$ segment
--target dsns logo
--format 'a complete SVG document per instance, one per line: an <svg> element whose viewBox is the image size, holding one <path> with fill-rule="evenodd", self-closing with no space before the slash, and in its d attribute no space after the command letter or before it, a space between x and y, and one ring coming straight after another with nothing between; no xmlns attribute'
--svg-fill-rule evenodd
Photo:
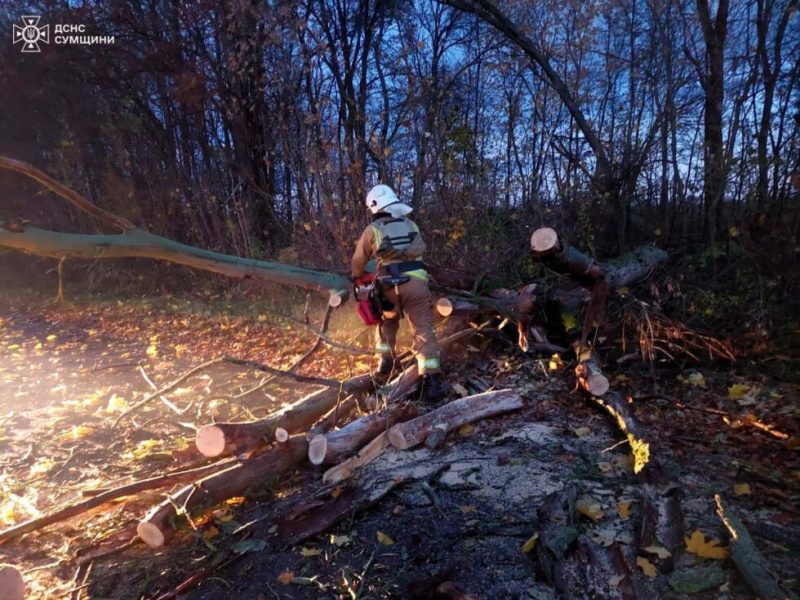
<svg viewBox="0 0 800 600"><path fill-rule="evenodd" d="M17 25L13 25L13 44L23 42L22 53L37 53L41 52L39 42L49 43L49 25L37 26L41 16L21 16L22 26Z"/></svg>

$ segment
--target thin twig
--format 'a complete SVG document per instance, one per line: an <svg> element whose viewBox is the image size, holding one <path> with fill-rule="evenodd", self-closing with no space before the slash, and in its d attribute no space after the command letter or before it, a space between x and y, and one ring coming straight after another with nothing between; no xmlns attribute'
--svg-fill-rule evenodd
<svg viewBox="0 0 800 600"><path fill-rule="evenodd" d="M162 395L172 390L185 380L199 372L209 367L225 361L221 358L217 358L205 362L191 369L167 385L161 388L143 399L136 404L120 414L116 419L112 425L112 429L117 427L119 423L123 418L140 409Z"/></svg>
<svg viewBox="0 0 800 600"><path fill-rule="evenodd" d="M159 394L159 398L167 407L178 415L181 416L191 409L195 401L190 401L186 408L180 409L174 404L166 398L163 394ZM157 393L158 388L152 380L148 376L143 366L139 363L138 369L146 383Z"/></svg>

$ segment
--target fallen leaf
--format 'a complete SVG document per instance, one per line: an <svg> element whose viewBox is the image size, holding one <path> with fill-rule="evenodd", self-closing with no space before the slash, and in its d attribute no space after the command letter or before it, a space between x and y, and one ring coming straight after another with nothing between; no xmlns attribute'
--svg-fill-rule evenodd
<svg viewBox="0 0 800 600"><path fill-rule="evenodd" d="M330 537L330 542L337 546L342 546L351 542L352 538L347 535L333 535L333 533Z"/></svg>
<svg viewBox="0 0 800 600"><path fill-rule="evenodd" d="M307 547L303 547L300 551L300 555L307 557L318 556L323 552L317 548Z"/></svg>
<svg viewBox="0 0 800 600"><path fill-rule="evenodd" d="M469 436L475 431L476 427L473 423L468 423L459 427L458 431L459 435L464 436Z"/></svg>
<svg viewBox="0 0 800 600"><path fill-rule="evenodd" d="M150 344L147 349L146 351L146 355L150 357L157 357L158 355L158 348L157 344Z"/></svg>
<svg viewBox="0 0 800 600"><path fill-rule="evenodd" d="M30 468L30 476L45 474L51 470L57 465L54 461L46 457L42 457L37 460Z"/></svg>
<svg viewBox="0 0 800 600"><path fill-rule="evenodd" d="M738 484L734 484L734 493L738 496L749 495L752 493L750 487L748 483L742 483Z"/></svg>
<svg viewBox="0 0 800 600"><path fill-rule="evenodd" d="M647 559L643 557L637 557L636 563L640 568L644 574L651 578L655 578L657 574L656 567Z"/></svg>
<svg viewBox="0 0 800 600"><path fill-rule="evenodd" d="M586 437L591 434L591 429L588 427L577 427L579 428L574 428L573 431L577 437L581 438Z"/></svg>
<svg viewBox="0 0 800 600"><path fill-rule="evenodd" d="M213 525L206 528L203 532L203 538L207 540L213 539L215 537L219 534L219 529Z"/></svg>
<svg viewBox="0 0 800 600"><path fill-rule="evenodd" d="M461 512L465 514L468 514L473 513L477 510L476 506L472 505L464 505L466 506L461 506L459 507Z"/></svg>
<svg viewBox="0 0 800 600"><path fill-rule="evenodd" d="M262 539L253 539L251 540L246 540L238 542L231 547L231 550L237 554L242 554L253 551L257 552L263 550L267 543Z"/></svg>
<svg viewBox="0 0 800 600"><path fill-rule="evenodd" d="M93 429L89 427L80 425L81 426L73 426L71 430L61 435L61 439L65 441L74 440L78 440L84 438L93 433Z"/></svg>
<svg viewBox="0 0 800 600"><path fill-rule="evenodd" d="M666 559L671 556L671 552L665 548L660 546L655 545L651 545L644 548L643 550L649 553L657 555L661 560Z"/></svg>
<svg viewBox="0 0 800 600"><path fill-rule="evenodd" d="M631 501L619 501L617 509L619 517L623 520L628 520L631 515Z"/></svg>
<svg viewBox="0 0 800 600"><path fill-rule="evenodd" d="M692 372L686 377L679 376L678 380L686 384L690 385L694 387L706 388L706 382L704 376L700 373L696 372Z"/></svg>
<svg viewBox="0 0 800 600"><path fill-rule="evenodd" d="M728 394L729 398L733 399L737 399L742 397L746 395L751 389L750 385L742 384L733 384L728 389Z"/></svg>
<svg viewBox="0 0 800 600"><path fill-rule="evenodd" d="M595 499L589 496L583 496L578 499L575 506L580 513L590 518L596 522L602 519L604 515L601 504Z"/></svg>
<svg viewBox="0 0 800 600"><path fill-rule="evenodd" d="M612 587L618 587L621 582L626 576L624 575L618 575L609 579L609 585Z"/></svg>
<svg viewBox="0 0 800 600"><path fill-rule="evenodd" d="M534 533L521 547L522 552L527 554L531 552L535 547L539 537L539 533Z"/></svg>
<svg viewBox="0 0 800 600"><path fill-rule="evenodd" d="M451 384L451 389L461 397L465 397L470 395L468 390L462 385L458 383Z"/></svg>
<svg viewBox="0 0 800 600"><path fill-rule="evenodd" d="M106 407L104 412L110 413L119 412L123 412L128 409L128 405L124 398L119 397L116 393L113 393L109 399Z"/></svg>
<svg viewBox="0 0 800 600"><path fill-rule="evenodd" d="M377 541L383 545L392 545L395 543L393 539L386 534L380 531L377 531Z"/></svg>
<svg viewBox="0 0 800 600"><path fill-rule="evenodd" d="M698 556L705 558L710 558L718 560L722 560L726 558L727 554L726 548L720 546L718 541L710 538L706 540L705 536L700 530L695 530L690 537L685 537L685 543L688 551Z"/></svg>
<svg viewBox="0 0 800 600"><path fill-rule="evenodd" d="M295 577L294 573L291 571L286 571L277 576L277 581L282 584L285 585L291 584Z"/></svg>

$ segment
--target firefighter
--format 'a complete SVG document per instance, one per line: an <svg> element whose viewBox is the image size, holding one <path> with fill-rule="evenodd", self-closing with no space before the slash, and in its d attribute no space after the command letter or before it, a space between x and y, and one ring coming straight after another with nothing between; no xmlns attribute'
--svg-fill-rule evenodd
<svg viewBox="0 0 800 600"><path fill-rule="evenodd" d="M364 276L369 261L374 258L377 262L377 280L384 304L383 320L376 328L376 351L380 358L378 375L387 378L395 367L395 344L401 316L407 318L414 340L414 350L421 379L421 396L428 401L440 400L446 393L446 387L441 378L440 347L434 335L432 299L428 285L428 274L422 262L422 255L426 248L418 227L407 215L412 212L412 208L401 202L390 186L378 185L370 190L366 198L366 205L373 217L373 221L363 232L357 242L351 265L352 276L355 282Z"/></svg>

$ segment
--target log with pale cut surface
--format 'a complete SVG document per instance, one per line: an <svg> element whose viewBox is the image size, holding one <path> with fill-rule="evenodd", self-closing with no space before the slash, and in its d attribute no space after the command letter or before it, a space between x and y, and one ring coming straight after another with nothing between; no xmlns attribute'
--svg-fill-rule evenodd
<svg viewBox="0 0 800 600"><path fill-rule="evenodd" d="M337 463L354 454L366 443L384 430L399 422L405 421L413 418L417 415L417 410L414 404L408 402L398 406L391 406L384 410L357 419L338 430L325 434L315 436L309 443L308 457L311 463L317 465L325 463L330 464Z"/></svg>
<svg viewBox="0 0 800 600"><path fill-rule="evenodd" d="M196 434L196 447L205 456L213 457L225 454L236 454L273 441L276 429L281 428L292 434L304 432L310 428L324 415L335 407L340 398L340 394L368 393L375 387L371 374L364 374L343 382L340 389L326 388L308 395L289 407L265 418L249 422L218 423L201 427Z"/></svg>
<svg viewBox="0 0 800 600"><path fill-rule="evenodd" d="M265 453L188 485L153 509L137 526L137 534L151 548L160 548L174 531L171 521L178 515L176 507L186 510L203 506L212 506L229 498L242 495L251 487L263 485L278 478L295 468L306 456L308 444L303 436L296 436Z"/></svg>
<svg viewBox="0 0 800 600"><path fill-rule="evenodd" d="M448 403L415 419L398 424L389 429L388 438L393 447L403 450L421 443L438 427L444 427L448 432L470 422L521 408L524 404L521 397L516 391L505 389L465 397Z"/></svg>

